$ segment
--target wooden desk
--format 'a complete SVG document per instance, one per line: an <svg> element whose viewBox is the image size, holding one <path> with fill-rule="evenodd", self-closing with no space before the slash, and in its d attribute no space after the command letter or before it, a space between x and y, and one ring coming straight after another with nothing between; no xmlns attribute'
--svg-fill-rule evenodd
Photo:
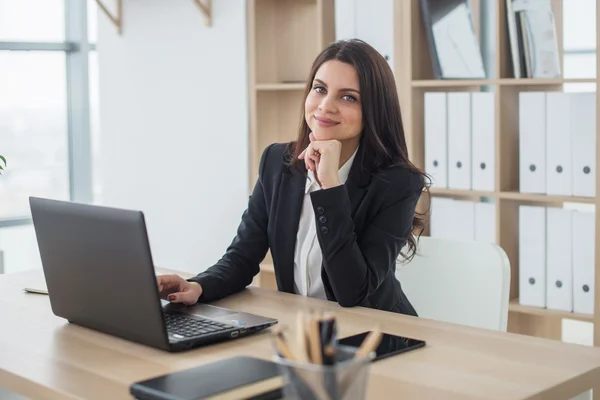
<svg viewBox="0 0 600 400"><path fill-rule="evenodd" d="M372 363L367 392L369 399L566 399L594 387L600 392L600 349L538 338L477 329L361 308L344 309L333 303L256 288L252 288L218 303L227 307L278 318L281 324L294 327L296 309L330 310L337 314L340 324L340 334L344 336L368 330L377 324L386 332L423 339L428 342L425 348ZM0 276L0 386L35 399L130 399L128 388L132 382L241 354L269 359L273 353L269 335L265 333L177 354L160 351L70 324L52 314L48 296L24 293L22 287L44 287L42 272L29 272L20 274Z"/></svg>

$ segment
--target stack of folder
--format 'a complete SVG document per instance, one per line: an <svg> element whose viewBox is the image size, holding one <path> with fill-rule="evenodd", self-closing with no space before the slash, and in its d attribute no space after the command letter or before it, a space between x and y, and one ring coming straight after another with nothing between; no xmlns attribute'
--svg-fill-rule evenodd
<svg viewBox="0 0 600 400"><path fill-rule="evenodd" d="M593 212L575 209L523 205L519 206L519 301L521 305L585 314L594 314L594 273L595 216Z"/></svg>
<svg viewBox="0 0 600 400"><path fill-rule="evenodd" d="M495 94L491 92L427 92L424 97L425 109L424 113L425 145L425 170L432 178L432 187L467 190L494 191L495 173Z"/></svg>
<svg viewBox="0 0 600 400"><path fill-rule="evenodd" d="M565 196L594 197L596 193L596 92L520 92L519 97L519 179L521 192Z"/></svg>
<svg viewBox="0 0 600 400"><path fill-rule="evenodd" d="M431 198L430 213L430 236L441 239L465 241L478 241L490 243L496 243L496 210L495 203L487 202L476 202L435 196Z"/></svg>

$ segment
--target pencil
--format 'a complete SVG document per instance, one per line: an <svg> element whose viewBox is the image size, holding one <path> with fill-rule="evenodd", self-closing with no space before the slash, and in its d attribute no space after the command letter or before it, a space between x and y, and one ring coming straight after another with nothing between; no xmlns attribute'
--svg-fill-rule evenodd
<svg viewBox="0 0 600 400"><path fill-rule="evenodd" d="M377 348L382 338L382 334L379 328L374 328L369 334L362 343L358 350L355 354L355 358L361 358L366 356Z"/></svg>
<svg viewBox="0 0 600 400"><path fill-rule="evenodd" d="M305 324L305 318L304 313L298 311L297 318L297 323L296 332L297 336L299 357L299 361L305 363L309 362L309 358L307 344L307 340Z"/></svg>
<svg viewBox="0 0 600 400"><path fill-rule="evenodd" d="M310 354L312 362L316 364L322 364L321 336L319 329L319 319L315 316L311 316L309 324L309 334Z"/></svg>
<svg viewBox="0 0 600 400"><path fill-rule="evenodd" d="M283 334L280 330L275 330L273 335L276 347L280 355L285 358L292 361L296 361L296 356L295 358L293 354L286 342Z"/></svg>

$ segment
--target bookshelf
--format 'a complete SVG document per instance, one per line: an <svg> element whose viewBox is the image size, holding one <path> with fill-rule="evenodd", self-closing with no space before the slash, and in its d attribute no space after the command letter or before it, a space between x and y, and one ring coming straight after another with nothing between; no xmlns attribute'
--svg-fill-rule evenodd
<svg viewBox="0 0 600 400"><path fill-rule="evenodd" d="M335 40L334 29L334 0L248 0L247 7L249 106L249 187L252 189L256 181L261 154L266 146L274 142L282 142L294 140L296 136L298 125L303 114L305 83L313 61L322 49ZM261 272L252 284L272 289L277 289L270 252L261 265Z"/></svg>
<svg viewBox="0 0 600 400"><path fill-rule="evenodd" d="M424 92L481 91L485 88L495 94L495 160L496 164L494 190L489 192L438 188L432 187L430 195L477 201L485 197L495 203L497 243L506 251L511 263L511 280L508 329L512 332L560 340L562 318L594 323L594 346L600 345L600 235L595 236L595 315L564 312L543 308L529 307L519 304L519 272L518 205L562 206L566 202L598 205L600 198L559 196L519 193L519 158L518 95L524 91L563 91L563 85L570 83L598 83L599 69L595 78L561 79L513 79L510 57L509 38L506 26L506 4L504 0L489 3L494 5L495 63L493 69L496 74L485 79L465 80L440 80L434 79L424 25L418 0L395 2L395 24L400 26L396 39L400 42L397 46L398 60L396 71L406 130L409 134L409 149L412 160L422 168L424 164ZM552 0L560 49L562 54L562 0ZM596 167L600 167L600 140L598 140ZM595 231L600 233L600 218L595 214ZM479 32L480 22L475 12L473 16L475 28ZM479 8L480 0L472 0L473 9ZM600 7L597 7L596 26L600 20ZM596 136L600 134L600 124L596 124Z"/></svg>
<svg viewBox="0 0 600 400"><path fill-rule="evenodd" d="M587 315L523 306L519 304L519 280L518 206L526 204L556 206L569 202L598 205L600 198L540 195L519 192L519 167L518 94L524 91L563 91L563 84L580 83L598 83L600 64L595 78L549 79L513 78L508 35L506 25L506 6L504 0L488 2L494 6L495 48L494 75L485 79L463 80L438 80L434 77L418 0L393 0L393 66L402 108L404 124L411 159L420 167L424 167L424 96L426 92L436 91L445 92L458 91L467 92L491 90L495 97L495 170L494 191L478 191L432 188L430 195L477 201L483 198L492 200L495 205L497 243L506 251L511 263L511 281L508 331L560 340L562 318L590 322L599 328L594 330L594 346L600 345L600 241L600 234L596 234L595 275L595 315ZM254 184L260 155L265 146L274 141L293 140L302 110L306 74L317 52L335 39L334 0L249 0L248 5L248 39L250 118L250 187ZM261 267L261 271L255 284L268 288L277 289L269 255ZM559 48L562 49L562 0L552 0L559 39ZM476 33L482 32L478 14L481 0L470 0ZM600 167L600 140L598 140L596 168ZM596 232L600 232L600 219L596 213L595 220ZM419 206L420 210L428 207L424 199ZM596 21L600 21L600 7L597 7Z"/></svg>

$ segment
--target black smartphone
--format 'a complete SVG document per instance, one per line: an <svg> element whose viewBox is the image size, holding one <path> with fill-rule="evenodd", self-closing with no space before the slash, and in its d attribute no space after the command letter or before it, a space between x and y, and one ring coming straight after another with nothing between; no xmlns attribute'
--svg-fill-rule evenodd
<svg viewBox="0 0 600 400"><path fill-rule="evenodd" d="M421 340L384 333L382 339L379 345L375 351L376 355L374 361L394 355L410 351L425 346L426 342ZM338 343L341 345L349 346L358 348L369 333L368 331L355 335L339 339Z"/></svg>

